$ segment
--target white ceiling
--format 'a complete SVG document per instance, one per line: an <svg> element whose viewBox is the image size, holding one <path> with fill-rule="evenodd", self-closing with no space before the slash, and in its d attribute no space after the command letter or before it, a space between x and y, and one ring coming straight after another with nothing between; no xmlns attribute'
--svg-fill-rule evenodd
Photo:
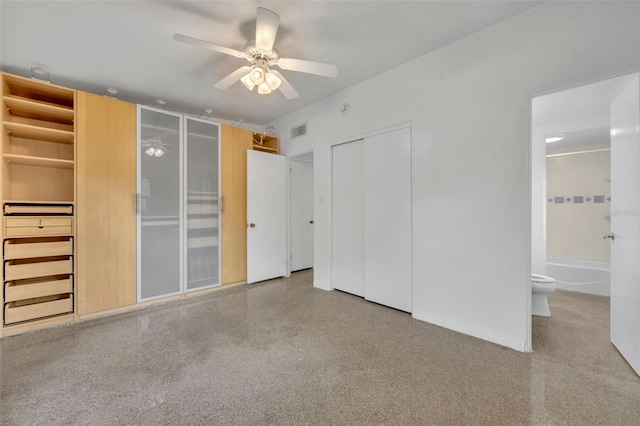
<svg viewBox="0 0 640 426"><path fill-rule="evenodd" d="M49 71L51 82L101 94L107 86L120 89L120 99L143 104L153 104L156 97L167 101L166 109L199 115L204 108L212 108L214 117L264 124L311 103L533 7L541 1L301 1L260 2L252 1L18 1L0 0L0 64L5 71L29 76L31 67L40 66ZM238 67L248 64L244 60L174 42L173 33L180 33L240 50L254 37L256 6L266 7L279 14L282 19L274 47L281 56L337 64L339 77L332 79L287 71L282 72L300 94L299 98L287 102L280 92L265 95L249 92L239 82L224 92L212 86Z"/></svg>
<svg viewBox="0 0 640 426"><path fill-rule="evenodd" d="M554 134L559 133L565 135L565 139L557 142L547 144L547 149L565 148L610 143L610 106L612 102L622 90L626 86L632 81L634 75L624 75L540 96L533 99L532 114L532 127L544 127L550 133Z"/></svg>

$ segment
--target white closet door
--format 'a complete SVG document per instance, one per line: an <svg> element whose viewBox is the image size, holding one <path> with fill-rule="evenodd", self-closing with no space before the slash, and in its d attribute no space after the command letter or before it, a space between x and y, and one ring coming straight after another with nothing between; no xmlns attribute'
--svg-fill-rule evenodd
<svg viewBox="0 0 640 426"><path fill-rule="evenodd" d="M364 145L364 258L365 299L411 313L411 184L410 129L406 128L366 138Z"/></svg>
<svg viewBox="0 0 640 426"><path fill-rule="evenodd" d="M332 162L333 166L332 177L333 194L332 203L332 282L333 288L364 297L364 261L363 256L364 233L363 173L364 169L363 140L333 146L332 151Z"/></svg>

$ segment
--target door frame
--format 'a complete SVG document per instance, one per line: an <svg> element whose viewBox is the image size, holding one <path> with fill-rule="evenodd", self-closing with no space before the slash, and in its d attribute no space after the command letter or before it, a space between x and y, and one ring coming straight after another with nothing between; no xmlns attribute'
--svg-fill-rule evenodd
<svg viewBox="0 0 640 426"><path fill-rule="evenodd" d="M292 271L291 238L291 210L292 206L291 197L291 183L290 162L295 161L304 162L301 160L297 160L293 157L315 152L312 148L310 149L287 155L287 228L287 251L288 255L287 260L287 272L286 277L290 276ZM314 217L315 215L315 172L314 174L312 184L314 191L313 202ZM315 232L314 234L314 254L315 252ZM312 269L315 265L315 254L314 259ZM313 161L309 164L315 165Z"/></svg>
<svg viewBox="0 0 640 426"><path fill-rule="evenodd" d="M408 128L411 130L413 123L411 120L397 124L369 131L359 134L353 136L340 138L329 143L326 149L328 173L328 192L327 196L328 220L328 260L328 286L327 290L334 290L333 281L333 186L333 164L332 151L334 146L352 142L362 139L366 140L366 138L402 129ZM412 278L414 274L413 265L413 256L412 254L411 271ZM413 278L411 288L412 294L415 294L414 289L414 281ZM413 147L413 137L409 146ZM413 241L411 250L413 251ZM314 216L316 216L314 208Z"/></svg>
<svg viewBox="0 0 640 426"><path fill-rule="evenodd" d="M534 152L533 129L532 103L534 98L599 82L619 77L640 73L640 67L623 72L610 74L597 78L582 81L542 91L529 94L527 107L528 121L528 148L527 152L528 162L528 174L527 197L529 218L528 219L527 247L528 259L528 272L525 278L526 286L526 295L527 303L525 312L527 327L527 332L525 342L524 352L532 352L532 318L531 314L532 308L531 277L532 269L533 243L532 239L533 225L533 206L532 199L534 183L532 177ZM542 230L546 233L546 229Z"/></svg>

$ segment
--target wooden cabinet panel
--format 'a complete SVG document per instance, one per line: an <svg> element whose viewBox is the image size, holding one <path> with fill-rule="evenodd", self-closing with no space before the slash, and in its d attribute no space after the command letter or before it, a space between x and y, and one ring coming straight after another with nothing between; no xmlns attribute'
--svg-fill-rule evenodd
<svg viewBox="0 0 640 426"><path fill-rule="evenodd" d="M253 133L249 130L223 125L221 135L221 164L222 210L221 214L222 228L221 244L222 250L222 284L228 284L236 282L246 281L247 277L246 260L247 256L246 203L246 151L253 148Z"/></svg>
<svg viewBox="0 0 640 426"><path fill-rule="evenodd" d="M76 207L77 235L76 240L77 266L76 273L78 314L82 315L120 307L136 303L136 222L135 205L136 183L136 140L137 130L136 105L88 93L78 92L77 114L77 200Z"/></svg>

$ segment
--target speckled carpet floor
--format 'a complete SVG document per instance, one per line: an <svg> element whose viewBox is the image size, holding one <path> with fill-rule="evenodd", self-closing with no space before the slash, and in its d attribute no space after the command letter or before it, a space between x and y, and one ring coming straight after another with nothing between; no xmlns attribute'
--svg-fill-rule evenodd
<svg viewBox="0 0 640 426"><path fill-rule="evenodd" d="M534 354L524 354L412 319L408 314L374 304L348 294L313 289L310 270L285 279L227 289L134 312L0 340L0 425L157 425L368 424L513 425L517 424L618 425L640 424L640 381L608 341L608 298L558 291L550 296L552 318L534 318Z"/></svg>

